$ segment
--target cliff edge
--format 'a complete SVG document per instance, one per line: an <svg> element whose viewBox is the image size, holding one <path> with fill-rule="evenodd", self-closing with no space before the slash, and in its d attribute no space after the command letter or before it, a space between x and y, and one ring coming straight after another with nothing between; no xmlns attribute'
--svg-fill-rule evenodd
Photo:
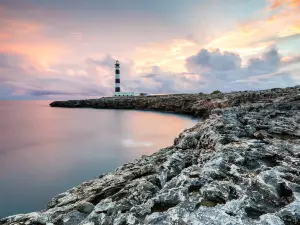
<svg viewBox="0 0 300 225"><path fill-rule="evenodd" d="M12 216L0 220L0 224L15 224L98 225L152 224L158 225L171 224L186 225L184 224L247 225L259 224L266 225L300 224L300 86L290 88L208 95L201 94L114 98L105 98L90 100L59 101L51 103L51 107L81 107L127 109L144 109L166 111L201 116L202 120L195 126L182 132L170 147L162 149L150 156L146 156L119 167L112 173L104 174L93 180L88 181L61 194L52 199L44 211Z"/></svg>

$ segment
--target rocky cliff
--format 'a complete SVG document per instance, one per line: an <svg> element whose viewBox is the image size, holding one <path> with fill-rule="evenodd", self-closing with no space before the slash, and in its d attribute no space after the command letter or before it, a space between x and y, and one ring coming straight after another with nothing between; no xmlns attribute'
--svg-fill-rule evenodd
<svg viewBox="0 0 300 225"><path fill-rule="evenodd" d="M187 224L244 225L262 224L263 225L300 224L300 85L296 87L253 92L238 92L226 94L207 95L201 94L119 98L103 98L95 100L56 102L50 104L55 107L81 107L131 109L147 109L189 114L202 117L201 121L195 126L182 132L170 147L165 148L150 156L146 156L117 168L115 172L102 175L96 179L88 181L61 194L52 199L45 210L28 214L17 215L2 219L0 224L19 224L96 225L113 224L117 225L134 224L151 224L156 225L173 224L183 225Z"/></svg>

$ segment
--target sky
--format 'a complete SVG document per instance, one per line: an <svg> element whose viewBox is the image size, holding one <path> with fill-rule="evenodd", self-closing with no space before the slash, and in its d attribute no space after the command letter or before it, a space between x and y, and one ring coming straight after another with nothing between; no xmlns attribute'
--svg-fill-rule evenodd
<svg viewBox="0 0 300 225"><path fill-rule="evenodd" d="M121 66L121 91L145 92L152 94L181 93L209 93L215 90L226 92L245 90L255 90L300 85L300 0L186 0L182 1L166 0L50 0L0 0L0 100L21 99L62 99L93 98L112 95L114 90L114 62L119 59Z"/></svg>

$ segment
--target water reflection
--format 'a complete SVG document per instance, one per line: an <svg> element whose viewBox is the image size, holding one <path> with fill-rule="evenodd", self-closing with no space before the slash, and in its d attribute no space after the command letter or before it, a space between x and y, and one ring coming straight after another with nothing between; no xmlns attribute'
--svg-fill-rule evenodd
<svg viewBox="0 0 300 225"><path fill-rule="evenodd" d="M196 122L187 117L152 112L112 110L76 109L52 108L48 106L49 102L45 101L0 101L0 112L2 116L0 122L0 217L18 213L34 211L42 209L53 196L66 190L86 180L90 179L103 173L112 171L118 166L126 162L132 161L142 155L149 155L161 148L172 144L174 137L185 128L193 126Z"/></svg>

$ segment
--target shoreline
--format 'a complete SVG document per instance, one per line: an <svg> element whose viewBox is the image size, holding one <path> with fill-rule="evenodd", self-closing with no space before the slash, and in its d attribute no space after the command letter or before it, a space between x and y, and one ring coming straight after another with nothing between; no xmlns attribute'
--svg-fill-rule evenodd
<svg viewBox="0 0 300 225"><path fill-rule="evenodd" d="M48 223L59 224L87 224L91 225L106 224L198 224L205 222L219 224L229 223L236 224L269 224L300 223L300 215L297 211L300 207L300 173L296 172L300 170L300 86L287 88L215 94L181 94L162 96L130 97L123 98L107 97L96 99L61 101L51 102L51 107L113 109L129 109L159 111L190 115L202 120L196 125L181 132L172 145L157 152L150 156L146 156L121 166L114 172L103 175L96 179L85 182L53 198L48 205L47 209L39 212L11 216L0 220L0 224L44 224Z"/></svg>

